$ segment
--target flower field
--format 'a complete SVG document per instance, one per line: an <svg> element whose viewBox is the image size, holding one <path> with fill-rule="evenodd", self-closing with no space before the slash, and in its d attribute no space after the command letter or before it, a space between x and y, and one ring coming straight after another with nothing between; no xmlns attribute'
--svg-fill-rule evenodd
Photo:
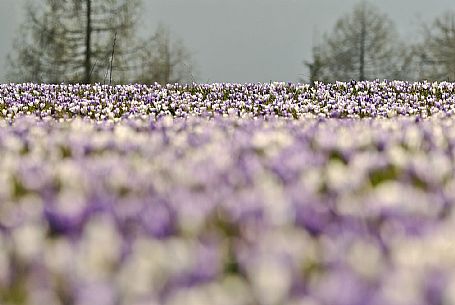
<svg viewBox="0 0 455 305"><path fill-rule="evenodd" d="M279 83L259 84L127 85L123 86L10 84L0 85L0 304L151 305L434 305L455 304L455 163L455 84L372 81L308 85Z"/></svg>

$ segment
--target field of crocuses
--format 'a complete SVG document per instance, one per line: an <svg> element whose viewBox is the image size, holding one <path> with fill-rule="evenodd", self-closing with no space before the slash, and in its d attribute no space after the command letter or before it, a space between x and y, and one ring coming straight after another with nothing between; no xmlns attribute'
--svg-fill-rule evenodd
<svg viewBox="0 0 455 305"><path fill-rule="evenodd" d="M455 83L411 83L396 81L372 81L314 85L277 83L259 84L125 85L121 86L12 84L0 85L0 304L5 305L162 305L432 305L455 304L455 119Z"/></svg>

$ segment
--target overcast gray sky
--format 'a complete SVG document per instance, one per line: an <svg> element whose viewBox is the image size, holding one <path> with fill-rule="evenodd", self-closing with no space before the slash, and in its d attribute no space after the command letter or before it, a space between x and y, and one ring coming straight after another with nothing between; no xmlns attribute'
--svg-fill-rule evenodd
<svg viewBox="0 0 455 305"><path fill-rule="evenodd" d="M241 82L297 81L301 75L307 73L302 62L310 58L313 43L326 32L331 30L337 19L350 11L357 0L144 0L145 8L141 25L152 33L160 22L169 26L172 34L181 39L192 54L197 70L198 82ZM421 21L429 22L447 10L455 10L455 0L382 0L375 2L395 23L399 32L407 39L413 39ZM6 54L12 51L12 43L19 25L23 19L23 6L27 0L0 0L0 82L5 81L4 72Z"/></svg>

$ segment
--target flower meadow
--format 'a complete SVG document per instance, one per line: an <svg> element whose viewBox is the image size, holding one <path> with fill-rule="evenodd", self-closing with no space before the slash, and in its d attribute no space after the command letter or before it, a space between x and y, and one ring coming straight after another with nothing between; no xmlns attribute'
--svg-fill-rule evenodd
<svg viewBox="0 0 455 305"><path fill-rule="evenodd" d="M0 304L151 305L436 305L455 303L455 212L453 208L455 201L455 84L451 83L376 81L308 85L281 83L256 84L126 85L119 86L83 85L0 84Z"/></svg>

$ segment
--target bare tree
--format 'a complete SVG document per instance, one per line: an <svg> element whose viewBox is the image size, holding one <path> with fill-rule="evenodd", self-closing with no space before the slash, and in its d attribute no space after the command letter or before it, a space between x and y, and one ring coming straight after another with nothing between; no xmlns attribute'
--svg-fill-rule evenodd
<svg viewBox="0 0 455 305"><path fill-rule="evenodd" d="M20 36L15 43L15 51L8 56L9 68L8 75L11 81L25 81L55 83L63 82L100 83L111 81L113 73L116 83L138 80L138 75L143 75L144 69L151 71L154 79L178 81L181 79L174 72L185 56L183 45L174 51L167 41L156 35L144 40L136 36L142 0L42 0L43 4L38 7L31 4L27 5L27 21L22 27ZM150 62L150 58L170 63L173 74ZM162 49L157 47L160 38L166 48Z"/></svg>
<svg viewBox="0 0 455 305"><path fill-rule="evenodd" d="M308 79L310 83L314 83L316 81L320 81L327 82L331 81L326 77L328 76L323 75L325 64L321 56L320 47L318 46L314 46L313 49L313 57L312 61L307 62L309 61L304 62L305 66L308 68L309 72ZM302 77L301 81L305 81Z"/></svg>
<svg viewBox="0 0 455 305"><path fill-rule="evenodd" d="M194 82L195 80L192 70L194 70L190 54L184 46L181 40L172 40L170 36L170 32L168 28L161 24L156 31L152 40L152 44L150 48L143 49L138 57L141 67L136 79L137 82L150 84L156 82L162 84L182 82Z"/></svg>
<svg viewBox="0 0 455 305"><path fill-rule="evenodd" d="M313 48L313 61L306 63L313 80L335 81L362 80L381 78L401 78L403 48L399 42L395 28L391 21L374 6L367 2L363 1L354 7L353 12L338 20L333 31L330 36L326 35L321 44Z"/></svg>
<svg viewBox="0 0 455 305"><path fill-rule="evenodd" d="M436 19L431 26L425 25L423 27L423 41L416 46L420 73L420 78L431 80L446 80L455 81L455 12L446 12L445 14L437 18Z"/></svg>

